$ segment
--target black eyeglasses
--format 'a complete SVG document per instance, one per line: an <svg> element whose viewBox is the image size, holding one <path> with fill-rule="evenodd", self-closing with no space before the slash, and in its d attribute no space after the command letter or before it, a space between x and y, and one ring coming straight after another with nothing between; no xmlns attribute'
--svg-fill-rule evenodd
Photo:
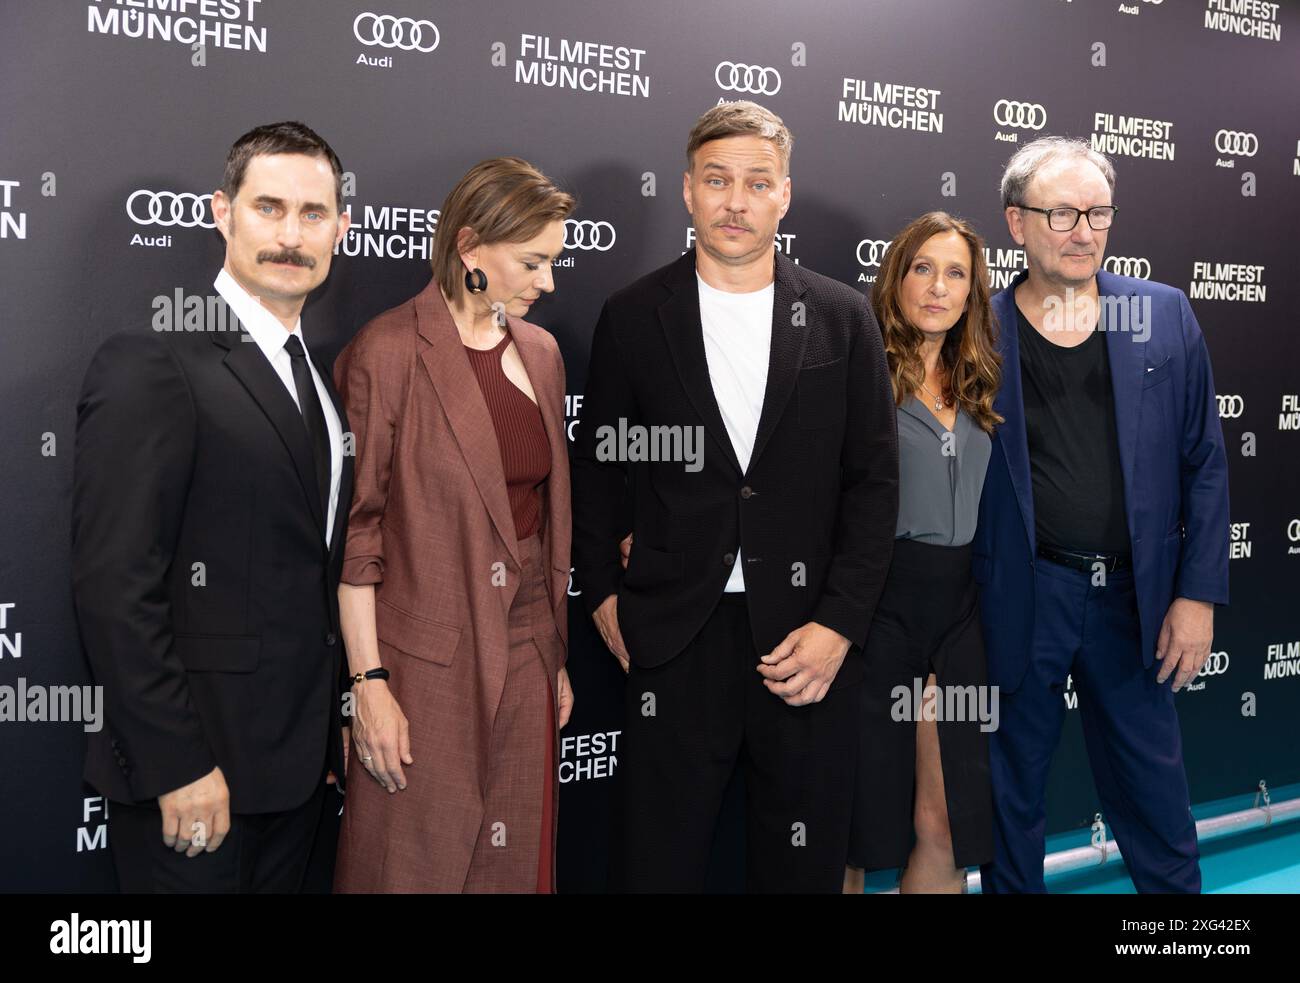
<svg viewBox="0 0 1300 983"><path fill-rule="evenodd" d="M1075 228L1081 215L1087 215L1089 226L1096 231L1106 230L1112 225L1115 214L1119 209L1115 206L1094 206L1086 210L1069 207L1058 207L1050 209L1038 208L1021 204L1015 207L1025 210L1041 213L1047 216L1049 226L1053 231L1070 232Z"/></svg>

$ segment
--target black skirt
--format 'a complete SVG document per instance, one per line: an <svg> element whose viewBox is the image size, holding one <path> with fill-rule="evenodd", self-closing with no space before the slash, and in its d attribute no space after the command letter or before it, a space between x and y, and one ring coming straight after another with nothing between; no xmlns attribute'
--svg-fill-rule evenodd
<svg viewBox="0 0 1300 983"><path fill-rule="evenodd" d="M929 674L934 672L940 693L937 724L946 801L956 867L966 867L988 862L993 858L993 819L988 757L988 729L997 722L996 694L989 689L979 618L977 589L971 573L971 546L944 547L903 539L896 541L888 577L866 643L866 674L861 691L864 718L857 774L849 864L869 870L902 867L913 847L917 705Z"/></svg>

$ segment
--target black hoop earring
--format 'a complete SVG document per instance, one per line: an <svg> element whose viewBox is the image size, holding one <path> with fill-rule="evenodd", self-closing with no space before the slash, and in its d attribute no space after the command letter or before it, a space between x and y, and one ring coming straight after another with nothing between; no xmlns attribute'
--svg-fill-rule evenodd
<svg viewBox="0 0 1300 983"><path fill-rule="evenodd" d="M473 294L477 294L483 292L487 286L487 278L485 273L480 269L476 267L471 271L465 272L465 281L467 289Z"/></svg>

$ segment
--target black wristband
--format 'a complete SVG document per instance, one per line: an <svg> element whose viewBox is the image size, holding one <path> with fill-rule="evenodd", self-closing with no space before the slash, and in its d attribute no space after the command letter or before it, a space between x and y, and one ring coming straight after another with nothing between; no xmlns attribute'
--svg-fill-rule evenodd
<svg viewBox="0 0 1300 983"><path fill-rule="evenodd" d="M380 667L361 673L356 673L351 678L353 685L358 684L367 679L379 679L388 680L390 676L389 672L386 668Z"/></svg>

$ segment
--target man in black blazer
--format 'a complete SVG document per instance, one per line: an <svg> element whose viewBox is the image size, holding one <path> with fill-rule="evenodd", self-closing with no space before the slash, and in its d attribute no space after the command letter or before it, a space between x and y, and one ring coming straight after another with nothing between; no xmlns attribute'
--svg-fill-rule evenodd
<svg viewBox="0 0 1300 983"><path fill-rule="evenodd" d="M254 128L233 145L211 209L227 246L224 266L215 283L222 302L204 305L205 321L167 325L115 335L103 343L89 365L78 404L72 521L72 572L75 605L85 651L106 703L106 726L89 740L85 779L110 800L111 849L123 891L292 892L300 888L328 786L344 769L340 677L343 667L336 598L352 485L352 457L344 453L347 422L326 366L310 358L299 317L303 302L328 274L333 249L346 232L339 158L317 134L298 122Z"/></svg>
<svg viewBox="0 0 1300 983"><path fill-rule="evenodd" d="M789 133L780 119L752 102L720 104L698 120L689 139L683 193L696 230L697 248L608 298L596 327L573 464L574 560L583 597L606 643L629 672L620 772L624 785L623 878L627 890L700 891L723 790L738 762L746 769L748 885L754 891L839 891L842 885L855 772L863 643L889 566L897 513L897 450L893 399L880 332L865 298L854 289L800 267L773 248L777 225L790 205ZM620 563L620 542L632 531L627 572Z"/></svg>

